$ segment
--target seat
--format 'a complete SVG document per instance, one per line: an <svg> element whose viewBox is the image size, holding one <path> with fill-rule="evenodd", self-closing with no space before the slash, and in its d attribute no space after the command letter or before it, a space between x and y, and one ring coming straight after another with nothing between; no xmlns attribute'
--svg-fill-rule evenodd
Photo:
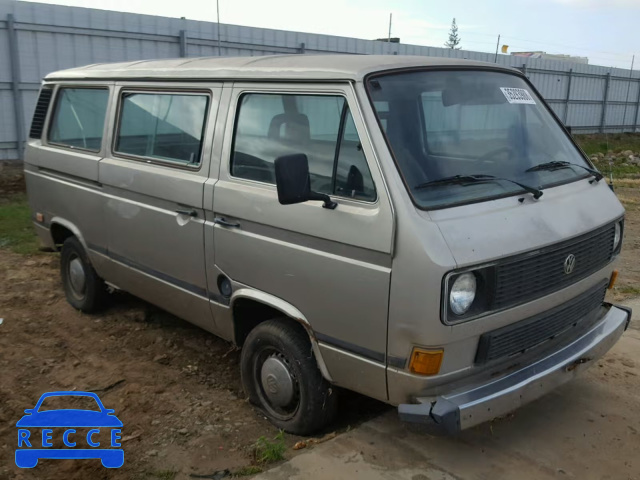
<svg viewBox="0 0 640 480"><path fill-rule="evenodd" d="M268 138L275 140L289 140L297 143L306 144L310 139L310 129L308 117L300 113L285 113L274 116L271 121L268 132Z"/></svg>

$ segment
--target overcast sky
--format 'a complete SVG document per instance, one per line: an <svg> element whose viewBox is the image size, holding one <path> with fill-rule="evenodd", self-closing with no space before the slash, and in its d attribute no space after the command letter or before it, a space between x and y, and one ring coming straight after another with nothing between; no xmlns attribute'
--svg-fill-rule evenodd
<svg viewBox="0 0 640 480"><path fill-rule="evenodd" d="M500 43L509 45L509 51L521 51L542 50L546 52L588 56L591 64L629 68L633 53L640 54L640 0L474 0L312 0L219 0L221 23L355 37L369 39L387 36L389 13L393 13L392 36L400 37L403 43L442 47L446 40L452 17L457 19L462 49L494 53L498 34L502 35ZM216 0L40 0L40 2L176 17L207 21L216 21ZM635 66L640 69L640 56Z"/></svg>

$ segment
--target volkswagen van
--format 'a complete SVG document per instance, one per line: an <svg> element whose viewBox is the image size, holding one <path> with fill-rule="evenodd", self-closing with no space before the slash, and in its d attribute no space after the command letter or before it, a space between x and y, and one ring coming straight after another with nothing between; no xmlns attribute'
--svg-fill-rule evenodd
<svg viewBox="0 0 640 480"><path fill-rule="evenodd" d="M458 432L518 408L577 376L611 348L629 325L630 311L605 302L605 293L615 280L614 264L622 245L624 209L598 172L527 78L518 70L481 62L411 56L290 55L234 58L189 58L94 65L51 73L42 82L25 156L26 179L35 228L46 246L60 250L62 282L70 305L88 313L103 307L113 289L127 291L241 347L241 376L248 397L279 429L307 435L327 425L334 416L341 387L396 405L403 420L422 423L445 432Z"/></svg>

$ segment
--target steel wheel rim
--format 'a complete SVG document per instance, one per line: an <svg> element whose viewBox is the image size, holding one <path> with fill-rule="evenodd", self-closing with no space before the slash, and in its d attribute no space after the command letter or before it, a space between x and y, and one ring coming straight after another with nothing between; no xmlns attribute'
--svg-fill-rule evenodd
<svg viewBox="0 0 640 480"><path fill-rule="evenodd" d="M298 411L300 404L300 386L289 360L283 353L272 347L264 347L255 355L254 370L254 382L257 388L257 393L261 404L271 416L279 420L288 420L294 417ZM278 377L277 373L284 373L282 369L286 369L286 374L288 378Z"/></svg>
<svg viewBox="0 0 640 480"><path fill-rule="evenodd" d="M68 278L68 282L72 295L78 299L84 298L86 291L86 274L83 263L79 256L74 253L70 257L67 269Z"/></svg>

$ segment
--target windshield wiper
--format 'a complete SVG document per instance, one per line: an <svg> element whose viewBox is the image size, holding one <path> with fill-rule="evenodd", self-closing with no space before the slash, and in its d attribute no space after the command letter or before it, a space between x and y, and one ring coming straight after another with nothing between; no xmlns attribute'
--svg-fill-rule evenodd
<svg viewBox="0 0 640 480"><path fill-rule="evenodd" d="M420 184L413 188L416 190L432 187L430 186L459 184L461 185L477 183L488 183L496 181L505 181L513 183L517 185L526 191L532 194L534 199L538 199L543 195L543 191L540 189L526 185L514 180L506 178L483 174L476 174L472 175L457 175L445 177Z"/></svg>
<svg viewBox="0 0 640 480"><path fill-rule="evenodd" d="M542 171L544 170L551 171L564 168L577 167L581 168L585 170L594 176L594 180L590 181L591 184L593 181L598 182L603 178L603 175L598 171L588 167L570 162L566 161L550 161L537 165L526 170L526 172Z"/></svg>

